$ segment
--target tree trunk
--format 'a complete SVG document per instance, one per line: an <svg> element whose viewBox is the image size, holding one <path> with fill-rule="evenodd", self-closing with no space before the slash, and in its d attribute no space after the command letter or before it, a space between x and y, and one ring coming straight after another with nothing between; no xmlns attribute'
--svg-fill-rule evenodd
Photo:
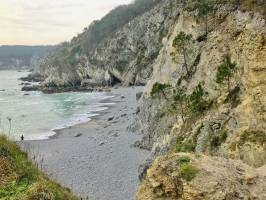
<svg viewBox="0 0 266 200"><path fill-rule="evenodd" d="M180 104L181 110L181 115L183 123L185 123L184 114L183 105L182 101Z"/></svg>
<svg viewBox="0 0 266 200"><path fill-rule="evenodd" d="M185 70L186 68L187 75L189 75L189 72L187 64L186 51L184 48L183 50L184 64Z"/></svg>
<svg viewBox="0 0 266 200"><path fill-rule="evenodd" d="M228 85L228 92L230 92L230 79L229 75L227 79Z"/></svg>
<svg viewBox="0 0 266 200"><path fill-rule="evenodd" d="M206 33L205 32L207 38L208 33L208 15L206 15L205 20L205 27L206 25L205 29Z"/></svg>
<svg viewBox="0 0 266 200"><path fill-rule="evenodd" d="M163 90L162 93L164 97L168 102L169 100L167 96Z"/></svg>

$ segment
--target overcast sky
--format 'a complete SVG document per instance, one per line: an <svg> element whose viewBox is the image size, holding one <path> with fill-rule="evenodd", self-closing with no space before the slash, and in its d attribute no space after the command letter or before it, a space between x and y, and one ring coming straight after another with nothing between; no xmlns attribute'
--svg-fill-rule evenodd
<svg viewBox="0 0 266 200"><path fill-rule="evenodd" d="M12 45L17 44L31 45L48 44L56 44L70 39L78 33L82 32L83 28L89 25L94 20L102 17L115 7L122 4L127 4L133 1L131 0L0 0L0 45L8 44Z"/></svg>

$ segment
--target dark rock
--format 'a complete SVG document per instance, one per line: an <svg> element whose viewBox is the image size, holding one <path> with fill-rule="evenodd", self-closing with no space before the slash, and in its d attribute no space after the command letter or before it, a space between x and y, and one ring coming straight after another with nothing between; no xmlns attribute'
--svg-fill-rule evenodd
<svg viewBox="0 0 266 200"><path fill-rule="evenodd" d="M101 142L100 141L99 146L103 146L105 143L106 142Z"/></svg>
<svg viewBox="0 0 266 200"><path fill-rule="evenodd" d="M112 121L114 118L114 116L111 117L110 118L109 116L108 121Z"/></svg>
<svg viewBox="0 0 266 200"><path fill-rule="evenodd" d="M77 133L79 134L75 135L76 138L79 137L83 136L82 135L82 133Z"/></svg>
<svg viewBox="0 0 266 200"><path fill-rule="evenodd" d="M19 85L30 86L31 84L27 82L24 82Z"/></svg>
<svg viewBox="0 0 266 200"><path fill-rule="evenodd" d="M121 99L125 99L125 95L124 97L122 94Z"/></svg>
<svg viewBox="0 0 266 200"><path fill-rule="evenodd" d="M221 127L221 123L217 122L212 122L211 121L210 126L212 130L212 131L219 130Z"/></svg>
<svg viewBox="0 0 266 200"><path fill-rule="evenodd" d="M22 86L22 91L39 91L40 90L39 86L24 86L23 88Z"/></svg>
<svg viewBox="0 0 266 200"><path fill-rule="evenodd" d="M143 92L140 92L136 94L136 99L138 102L141 98L143 94Z"/></svg>
<svg viewBox="0 0 266 200"><path fill-rule="evenodd" d="M140 107L137 107L136 112L136 114L139 114L140 112Z"/></svg>
<svg viewBox="0 0 266 200"><path fill-rule="evenodd" d="M146 160L144 164L140 165L138 169L139 179L141 181L143 181L145 179L147 172L147 171L150 167L151 166L153 161L152 159L147 159L149 160Z"/></svg>
<svg viewBox="0 0 266 200"><path fill-rule="evenodd" d="M46 78L39 74L30 74L26 77L23 77L18 80L20 80L30 82L43 82L45 79Z"/></svg>
<svg viewBox="0 0 266 200"><path fill-rule="evenodd" d="M116 133L111 136L115 137L118 137L119 135L120 134Z"/></svg>

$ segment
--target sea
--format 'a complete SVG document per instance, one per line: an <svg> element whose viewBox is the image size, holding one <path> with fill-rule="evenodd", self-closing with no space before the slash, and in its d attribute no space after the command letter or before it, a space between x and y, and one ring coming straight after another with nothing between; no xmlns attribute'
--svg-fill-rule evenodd
<svg viewBox="0 0 266 200"><path fill-rule="evenodd" d="M18 72L20 71L0 71L0 133L5 135L14 140L19 140L23 134L25 140L39 140L46 139L55 134L55 130L69 127L78 124L89 122L93 116L97 116L99 112L108 109L108 105L113 103L104 103L104 101L113 97L109 94L105 93L98 93L72 92L52 94L44 94L41 92L25 92L21 91L22 86L19 78L27 76L30 73L26 71Z"/></svg>

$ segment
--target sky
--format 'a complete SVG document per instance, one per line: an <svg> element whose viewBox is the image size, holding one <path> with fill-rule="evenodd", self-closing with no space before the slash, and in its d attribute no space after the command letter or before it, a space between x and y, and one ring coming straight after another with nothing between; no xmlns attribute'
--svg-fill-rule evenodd
<svg viewBox="0 0 266 200"><path fill-rule="evenodd" d="M57 44L64 41L69 41L71 38L79 33L93 21L102 17L115 7L122 4L127 4L133 1L131 0L0 0L0 45L40 45Z"/></svg>

